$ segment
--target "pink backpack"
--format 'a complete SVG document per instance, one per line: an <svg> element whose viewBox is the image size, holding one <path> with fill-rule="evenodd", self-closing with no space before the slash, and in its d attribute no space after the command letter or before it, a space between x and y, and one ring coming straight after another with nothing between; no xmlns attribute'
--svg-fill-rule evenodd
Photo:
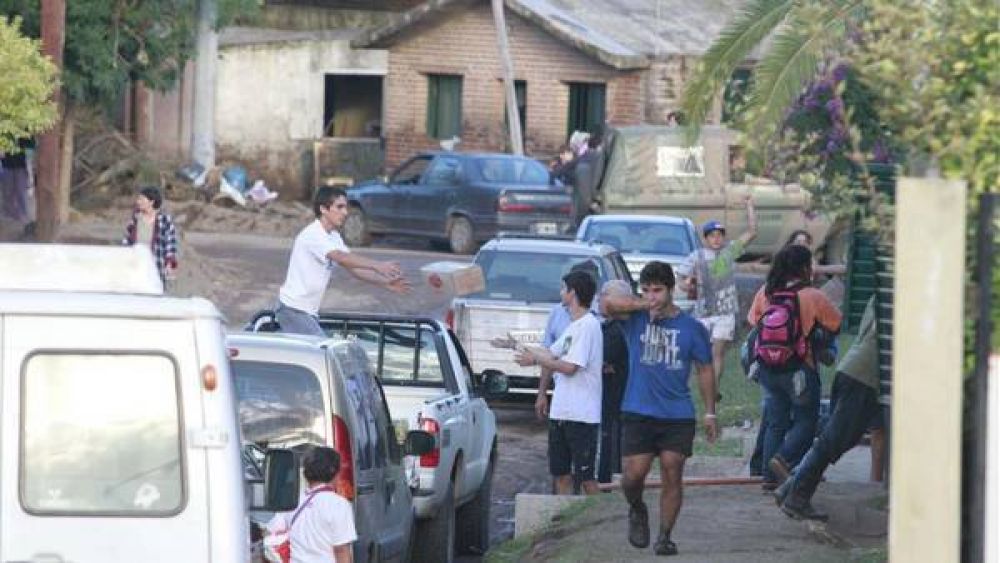
<svg viewBox="0 0 1000 563"><path fill-rule="evenodd" d="M806 359L807 351L807 344L802 325L798 295L801 286L797 286L772 293L768 299L768 304L757 325L758 331L754 347L754 358L767 367L780 369L795 367Z"/></svg>

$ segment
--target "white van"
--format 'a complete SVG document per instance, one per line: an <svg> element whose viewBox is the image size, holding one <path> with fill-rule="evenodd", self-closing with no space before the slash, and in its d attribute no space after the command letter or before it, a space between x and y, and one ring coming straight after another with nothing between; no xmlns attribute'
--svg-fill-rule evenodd
<svg viewBox="0 0 1000 563"><path fill-rule="evenodd" d="M0 245L0 498L0 562L233 562L249 560L249 533L234 390L224 344L222 318L216 307L204 299L165 298L148 249L46 245Z"/></svg>

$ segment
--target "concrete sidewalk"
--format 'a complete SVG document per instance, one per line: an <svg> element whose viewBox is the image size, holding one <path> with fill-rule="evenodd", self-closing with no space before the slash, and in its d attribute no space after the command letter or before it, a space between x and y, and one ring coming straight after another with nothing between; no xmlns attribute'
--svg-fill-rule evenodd
<svg viewBox="0 0 1000 563"><path fill-rule="evenodd" d="M882 561L885 556L887 521L887 492L881 484L868 482L869 454L867 447L856 447L831 467L813 500L816 508L831 515L827 523L795 521L779 510L770 494L763 493L759 485L719 485L685 486L684 504L672 536L681 554L668 560L679 562L704 562ZM627 505L619 491L592 497L556 497L545 495L518 495L516 502L516 525L521 536L494 549L488 554L487 561L656 561L665 559L655 555L652 548L635 549L627 541ZM645 500L649 508L653 544L659 524L659 489L647 489ZM699 473L715 473L714 469L734 466L739 460L705 458Z"/></svg>
<svg viewBox="0 0 1000 563"><path fill-rule="evenodd" d="M763 495L758 485L686 487L684 505L672 536L681 554L668 560L679 562L761 562L824 561L881 560L885 544L885 512L877 508L884 493L881 485L856 483L825 483L814 500L816 507L831 513L831 521L825 524L792 520L779 511L770 495ZM627 541L627 507L620 493L608 493L583 502L577 509L569 508L547 528L525 540L517 551L508 551L502 546L488 555L488 561L660 561L651 548L635 549ZM646 493L654 542L659 518L658 491Z"/></svg>

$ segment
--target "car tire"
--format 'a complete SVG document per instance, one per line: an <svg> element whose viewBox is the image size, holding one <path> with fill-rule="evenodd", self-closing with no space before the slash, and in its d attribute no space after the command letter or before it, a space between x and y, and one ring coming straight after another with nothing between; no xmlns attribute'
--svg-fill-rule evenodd
<svg viewBox="0 0 1000 563"><path fill-rule="evenodd" d="M472 254L476 249L476 239L473 225L468 218L462 216L453 218L448 234L451 251L456 254Z"/></svg>
<svg viewBox="0 0 1000 563"><path fill-rule="evenodd" d="M494 471L495 454L490 461L483 480L474 498L458 509L457 517L456 552L465 555L483 555L489 548L489 534L491 499L492 483Z"/></svg>
<svg viewBox="0 0 1000 563"><path fill-rule="evenodd" d="M370 245L372 240L367 217L363 210L356 206L351 206L349 214L345 220L342 229L343 237L346 244L350 246L366 246Z"/></svg>
<svg viewBox="0 0 1000 563"><path fill-rule="evenodd" d="M455 554L456 518L455 511L454 482L449 482L448 488L436 515L429 519L417 520L415 530L414 552L411 559L415 563L453 563Z"/></svg>

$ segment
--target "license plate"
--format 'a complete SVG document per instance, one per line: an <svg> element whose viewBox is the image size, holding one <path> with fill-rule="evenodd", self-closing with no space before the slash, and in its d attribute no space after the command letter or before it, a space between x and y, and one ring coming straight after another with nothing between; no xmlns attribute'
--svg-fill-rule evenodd
<svg viewBox="0 0 1000 563"><path fill-rule="evenodd" d="M546 235L553 235L558 234L558 226L556 223L548 222L544 222L542 223L534 223L532 226L533 231L535 234Z"/></svg>
<svg viewBox="0 0 1000 563"><path fill-rule="evenodd" d="M543 331L539 331L515 330L509 332L510 337L521 344L528 345L532 345L541 344L543 337Z"/></svg>

